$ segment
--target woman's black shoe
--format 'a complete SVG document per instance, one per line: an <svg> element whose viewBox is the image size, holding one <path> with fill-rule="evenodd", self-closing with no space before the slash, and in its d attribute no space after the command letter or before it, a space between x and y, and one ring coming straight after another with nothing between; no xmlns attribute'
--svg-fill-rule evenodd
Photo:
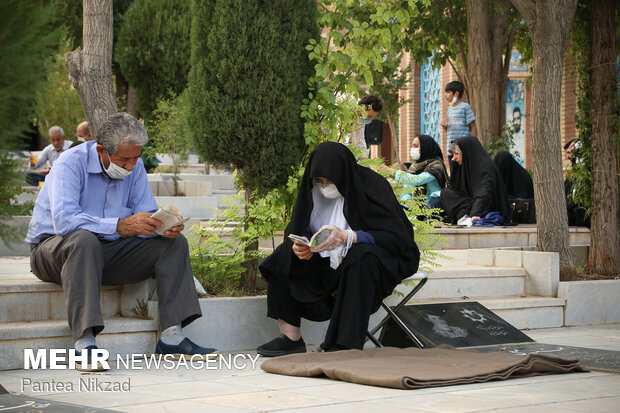
<svg viewBox="0 0 620 413"><path fill-rule="evenodd" d="M262 345L257 348L257 353L262 356L269 357L275 357L289 354L300 353L306 353L306 346L303 337L296 341L293 341L283 334L283 335L268 342Z"/></svg>
<svg viewBox="0 0 620 413"><path fill-rule="evenodd" d="M332 352L345 350L349 350L350 349L346 347L338 344L333 344L327 347L325 343L321 343L317 348L317 352Z"/></svg>

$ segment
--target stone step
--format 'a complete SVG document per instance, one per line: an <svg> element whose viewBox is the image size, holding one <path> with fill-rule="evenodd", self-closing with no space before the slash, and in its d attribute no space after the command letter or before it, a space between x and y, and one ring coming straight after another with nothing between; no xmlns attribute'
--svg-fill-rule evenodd
<svg viewBox="0 0 620 413"><path fill-rule="evenodd" d="M525 283L526 271L521 268L505 268L474 266L466 266L459 268L441 268L429 274L427 284L416 294L416 298L427 299L437 299L441 298L458 299L473 297L497 297L525 295ZM399 290L406 287L401 286Z"/></svg>
<svg viewBox="0 0 620 413"><path fill-rule="evenodd" d="M57 284L44 282L37 279L31 274L25 274L17 280L9 280L3 279L0 285L0 323L8 323L32 321L65 320L67 317L64 294L61 286ZM101 306L104 317L113 317L121 312L121 287L102 286Z"/></svg>
<svg viewBox="0 0 620 413"><path fill-rule="evenodd" d="M49 320L45 321L19 322L13 323L0 323L0 370L20 369L24 368L24 349L50 349L54 348L67 349L73 348L73 339L69 328L65 320ZM98 347L107 349L110 353L110 358L115 359L117 354L126 357L129 353L148 354L153 352L156 344L157 326L157 321L120 317L112 317L104 320L105 328L97 337Z"/></svg>
<svg viewBox="0 0 620 413"><path fill-rule="evenodd" d="M436 233L447 238L447 245L443 246L434 246L433 249L457 249L480 248L499 248L536 247L536 227L529 225L524 226L518 225L519 226L507 227L479 228L464 228L448 227L436 228ZM590 241L590 233L588 228L582 227L569 227L570 245L577 246L589 245ZM274 237L276 246L282 242L283 236L283 232L279 230ZM260 240L261 246L268 247L272 245L272 239ZM226 231L222 232L225 241L230 239L230 234ZM202 225L207 226L208 222L203 222ZM220 208L225 209L220 204Z"/></svg>
<svg viewBox="0 0 620 413"><path fill-rule="evenodd" d="M408 305L444 303L455 302L465 302L476 301L484 306L515 327L522 330L531 329L562 327L564 324L564 311L565 301L563 298L545 297L538 297L534 296L524 297L515 296L515 297L492 298L486 297L471 297L467 299L429 299L415 298L410 301ZM419 294L426 288L426 285Z"/></svg>
<svg viewBox="0 0 620 413"><path fill-rule="evenodd" d="M218 200L217 196L210 195L212 196L179 197L169 196L156 196L155 199L158 206L163 209L166 209L170 206L174 206L180 210L182 216L187 217L203 219L209 219L216 216L218 207Z"/></svg>
<svg viewBox="0 0 620 413"><path fill-rule="evenodd" d="M447 226L436 228L435 233L444 236L448 243L442 248L449 249L474 248L507 247L512 247L537 246L537 231L536 224L519 224L519 225L507 227L500 226L496 227L467 227ZM569 227L569 241L570 245L590 245L590 230L585 227Z"/></svg>
<svg viewBox="0 0 620 413"><path fill-rule="evenodd" d="M208 182L212 184L212 190L227 189L236 190L236 187L234 183L234 177L230 175L209 175L202 173L181 173L176 176L178 180L185 182ZM148 175L148 182L172 182L173 174L169 173L153 173Z"/></svg>

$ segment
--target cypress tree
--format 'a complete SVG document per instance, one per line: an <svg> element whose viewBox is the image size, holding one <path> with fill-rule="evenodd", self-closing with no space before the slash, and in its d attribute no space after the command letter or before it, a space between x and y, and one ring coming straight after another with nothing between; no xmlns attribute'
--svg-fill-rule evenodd
<svg viewBox="0 0 620 413"><path fill-rule="evenodd" d="M114 59L119 65L122 74L137 91L138 109L143 117L148 119L160 98L170 98L169 90L178 95L186 88L190 61L190 32L191 20L189 3L185 0L134 0L123 16L114 51Z"/></svg>
<svg viewBox="0 0 620 413"><path fill-rule="evenodd" d="M263 193L285 183L293 165L299 164L304 145L303 128L300 107L308 91L308 78L314 71L305 49L309 39L318 37L317 19L318 13L316 0L216 0L211 2L194 1L192 7L191 70L188 84L191 110L190 121L194 143L200 154L209 162L219 167L238 170L240 179L246 189L256 190Z"/></svg>

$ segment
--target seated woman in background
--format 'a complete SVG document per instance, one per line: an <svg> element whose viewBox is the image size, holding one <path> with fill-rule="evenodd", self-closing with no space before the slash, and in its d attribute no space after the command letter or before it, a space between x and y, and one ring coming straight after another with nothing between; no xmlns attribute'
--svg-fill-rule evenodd
<svg viewBox="0 0 620 413"><path fill-rule="evenodd" d="M423 185L426 192L426 204L431 208L441 208L440 196L442 188L446 187L448 176L443 160L443 154L439 146L431 136L425 135L418 135L413 140L410 154L413 161L407 171L397 171L395 175L395 181L402 184L407 188L411 188ZM411 191L401 195L401 201L406 201L413 198L415 192Z"/></svg>
<svg viewBox="0 0 620 413"><path fill-rule="evenodd" d="M531 177L527 170L520 165L508 151L499 151L494 158L494 161L499 171L506 189L509 199L533 199L534 195L533 182Z"/></svg>
<svg viewBox="0 0 620 413"><path fill-rule="evenodd" d="M370 315L378 309L383 298L391 294L397 284L417 271L420 254L414 239L413 228L398 202L390 185L383 177L368 168L358 165L352 153L343 144L326 142L318 145L310 156L300 186L296 202L284 241L260 266L261 275L268 280L268 317L278 320L281 336L258 347L257 352L264 356L275 356L306 351L300 328L301 317L316 321L331 319L322 346L326 351L345 349L362 349ZM291 234L310 236L326 225L332 230L330 236L315 248L293 243L287 236Z"/></svg>
<svg viewBox="0 0 620 413"><path fill-rule="evenodd" d="M452 144L449 150L453 157L451 163L452 174L447 188L442 189L441 194L442 206L450 222L455 223L465 215L471 216L472 221L485 217L489 212L498 212L503 219L503 223L510 223L510 211L505 187L496 165L483 148L477 138L469 136L456 139Z"/></svg>
<svg viewBox="0 0 620 413"><path fill-rule="evenodd" d="M536 223L533 182L529 172L520 165L508 151L499 151L494 158L494 161L500 173L507 192L509 205L511 209L511 219L513 223Z"/></svg>

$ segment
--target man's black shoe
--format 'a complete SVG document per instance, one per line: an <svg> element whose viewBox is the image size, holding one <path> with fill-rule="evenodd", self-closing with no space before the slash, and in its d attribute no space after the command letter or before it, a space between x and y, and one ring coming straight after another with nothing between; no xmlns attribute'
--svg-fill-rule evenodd
<svg viewBox="0 0 620 413"><path fill-rule="evenodd" d="M293 341L283 334L283 335L268 342L262 345L257 348L257 353L262 356L269 357L275 357L289 354L300 353L306 353L306 346L303 337L296 341Z"/></svg>

